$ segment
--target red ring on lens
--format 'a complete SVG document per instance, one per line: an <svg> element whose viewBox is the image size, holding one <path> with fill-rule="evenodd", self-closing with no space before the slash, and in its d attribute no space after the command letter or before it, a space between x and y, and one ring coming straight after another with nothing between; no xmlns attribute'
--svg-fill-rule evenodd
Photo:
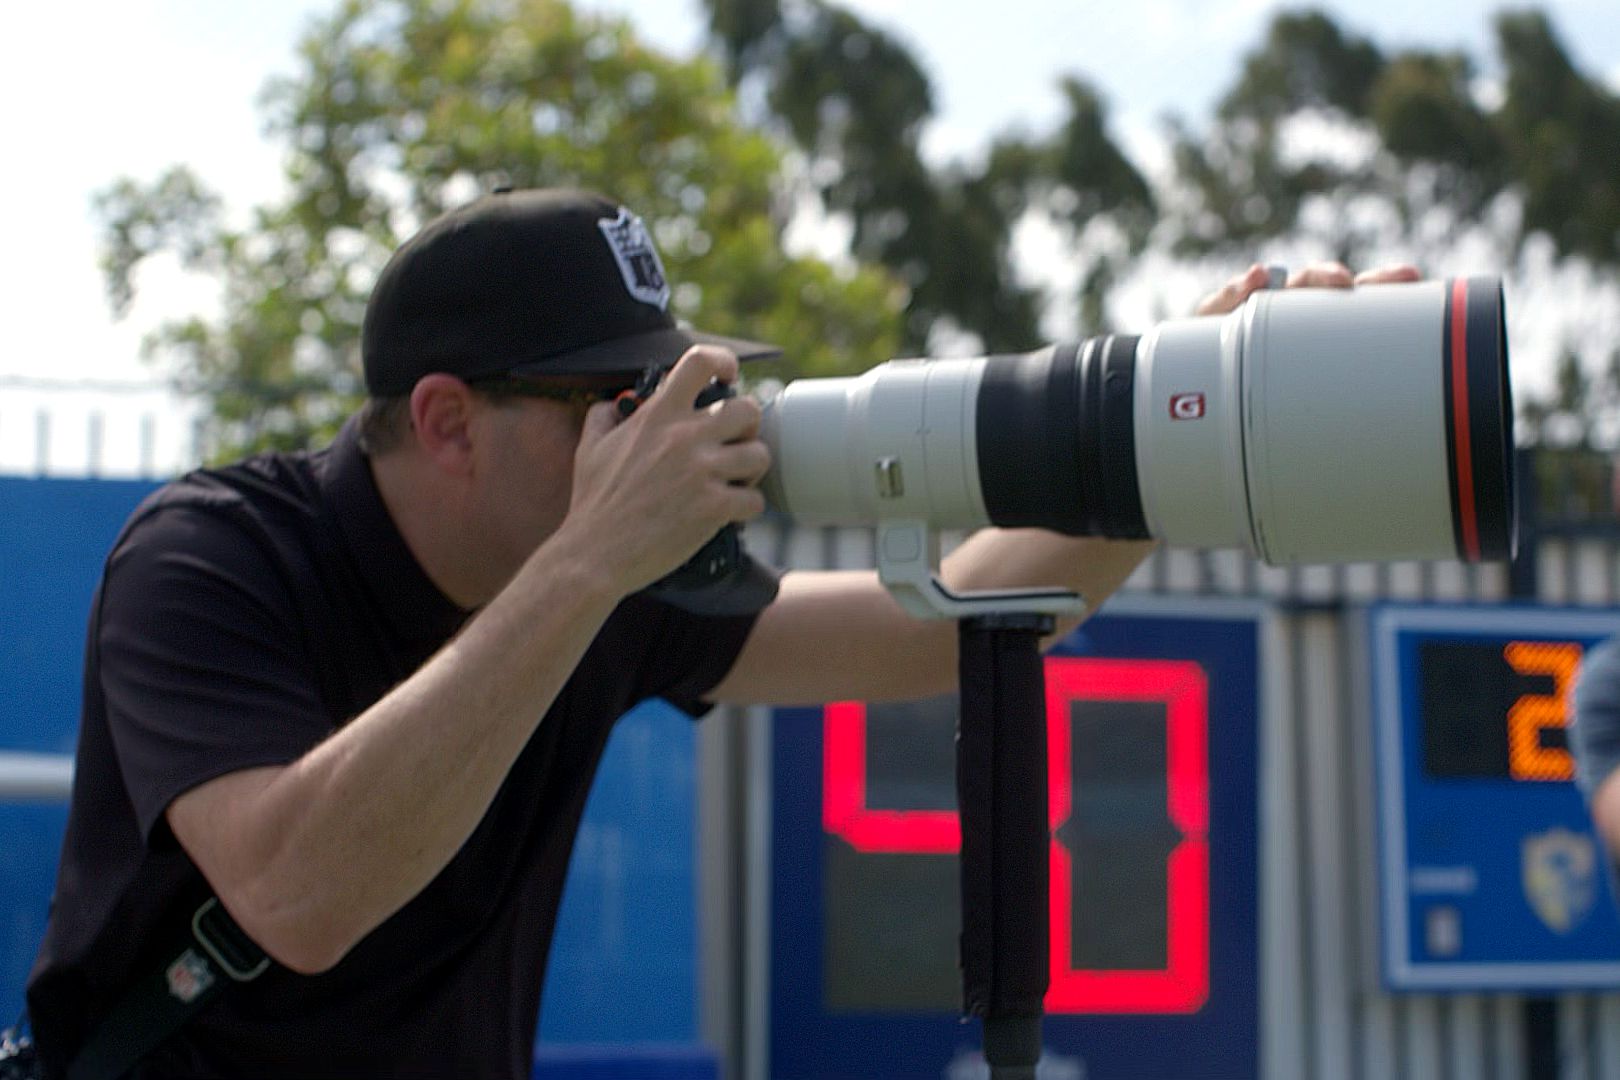
<svg viewBox="0 0 1620 1080"><path fill-rule="evenodd" d="M1452 282L1449 366L1452 410L1452 438L1456 475L1457 507L1463 557L1469 561L1478 561L1481 557L1477 509L1475 497L1473 451L1469 407L1467 328L1467 278L1457 278Z"/></svg>

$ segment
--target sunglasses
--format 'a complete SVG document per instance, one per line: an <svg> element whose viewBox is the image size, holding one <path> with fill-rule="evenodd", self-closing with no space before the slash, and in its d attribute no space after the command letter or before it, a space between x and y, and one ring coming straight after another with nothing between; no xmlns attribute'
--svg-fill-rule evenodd
<svg viewBox="0 0 1620 1080"><path fill-rule="evenodd" d="M508 376L497 376L469 381L468 385L479 392L494 398L511 397L525 397L554 401L578 408L586 408L597 403L610 402L626 391L633 389L633 385L618 384L598 387L572 387L550 384L537 380Z"/></svg>

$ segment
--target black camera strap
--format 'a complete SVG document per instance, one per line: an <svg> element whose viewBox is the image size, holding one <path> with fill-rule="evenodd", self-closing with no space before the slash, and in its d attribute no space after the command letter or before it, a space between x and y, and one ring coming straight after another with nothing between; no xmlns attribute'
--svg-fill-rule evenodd
<svg viewBox="0 0 1620 1080"><path fill-rule="evenodd" d="M234 983L252 982L269 968L272 960L240 929L215 896L210 896L196 910L163 954L167 959L155 970L135 983L101 1023L68 1067L67 1080L117 1080Z"/></svg>
<svg viewBox="0 0 1620 1080"><path fill-rule="evenodd" d="M1049 941L1050 847L1045 679L1039 639L1055 627L1052 615L1011 612L967 617L959 621L960 718L957 741L957 787L961 832L960 865L962 931L960 941L964 1016L982 1016L984 1053L992 1080L1034 1080L1042 1046L1042 1015L1050 978Z"/></svg>

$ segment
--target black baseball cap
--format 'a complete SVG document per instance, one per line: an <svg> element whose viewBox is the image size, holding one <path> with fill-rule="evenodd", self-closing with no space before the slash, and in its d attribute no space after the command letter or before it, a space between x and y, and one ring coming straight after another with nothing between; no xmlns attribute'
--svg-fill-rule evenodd
<svg viewBox="0 0 1620 1080"><path fill-rule="evenodd" d="M780 355L779 347L680 328L668 311L670 287L648 229L633 212L601 194L567 189L500 190L436 218L396 251L377 280L363 320L362 351L366 387L373 396L407 395L423 375L443 371L468 380L491 376L634 375L651 366L671 366L692 344L711 343L729 347L744 361Z"/></svg>

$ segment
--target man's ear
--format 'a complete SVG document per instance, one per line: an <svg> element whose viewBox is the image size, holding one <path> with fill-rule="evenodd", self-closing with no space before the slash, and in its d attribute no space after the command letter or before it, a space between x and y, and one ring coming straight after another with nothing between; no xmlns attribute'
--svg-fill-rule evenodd
<svg viewBox="0 0 1620 1080"><path fill-rule="evenodd" d="M430 460L446 471L459 475L471 471L473 458L472 424L476 407L475 394L463 381L449 374L435 373L420 378L411 392L410 411L417 441Z"/></svg>

